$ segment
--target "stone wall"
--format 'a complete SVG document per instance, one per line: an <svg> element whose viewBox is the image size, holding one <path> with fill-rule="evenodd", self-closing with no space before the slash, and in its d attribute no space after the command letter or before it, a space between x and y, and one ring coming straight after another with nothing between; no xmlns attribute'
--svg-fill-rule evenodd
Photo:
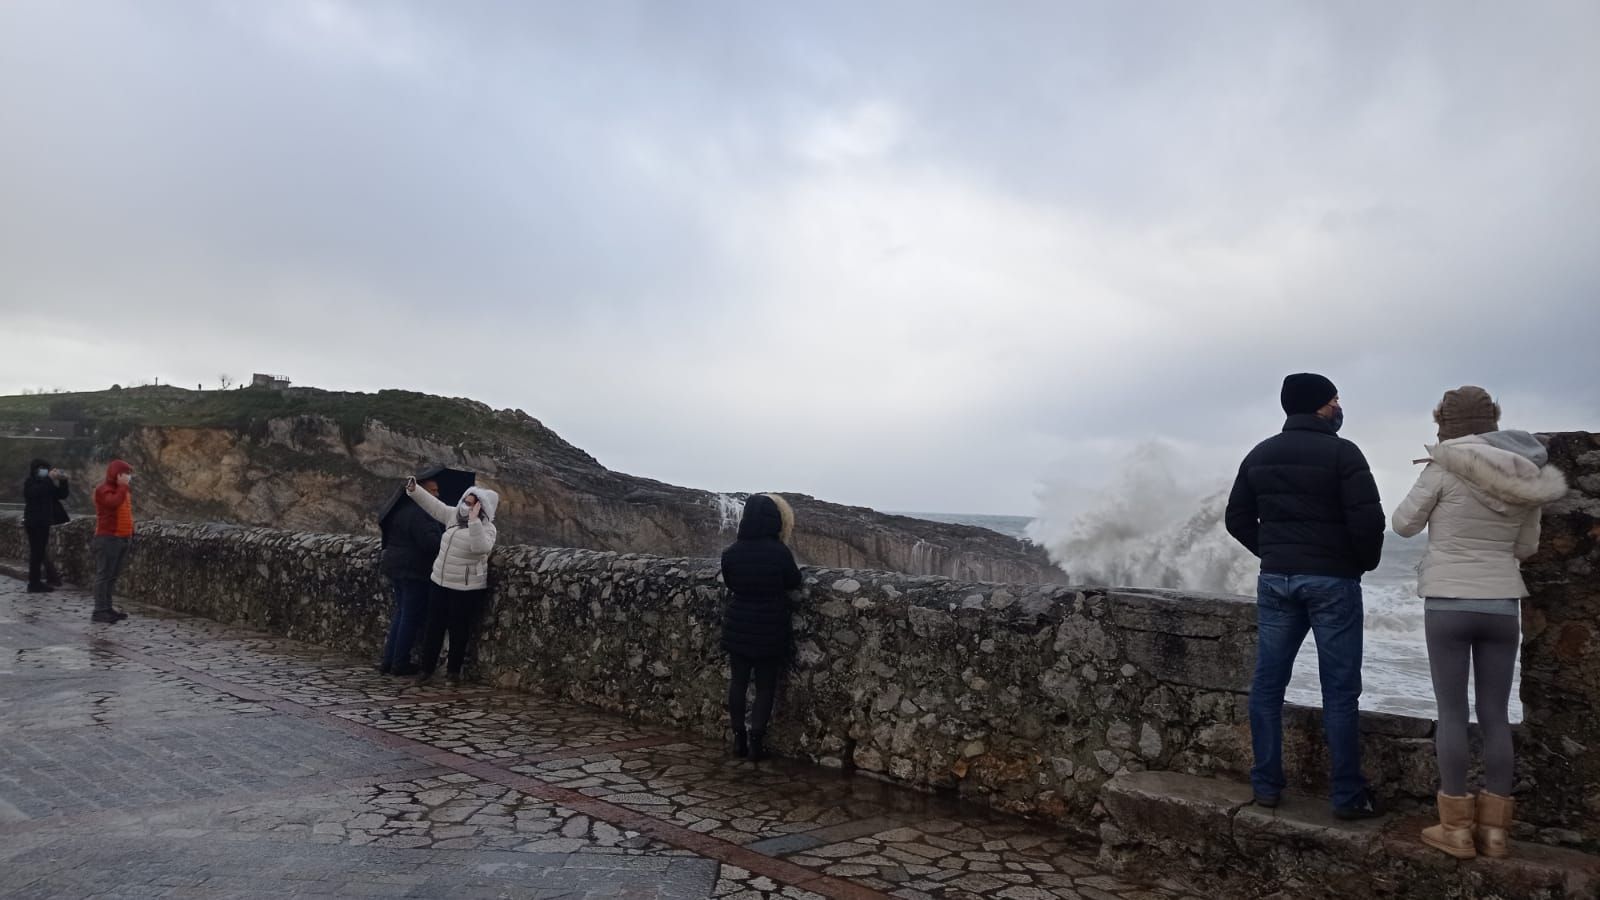
<svg viewBox="0 0 1600 900"><path fill-rule="evenodd" d="M1150 769L1244 778L1250 759L1245 691L1253 658L1254 603L1241 598L1032 585L978 584L874 572L810 568L796 602L796 648L771 739L776 750L926 788L952 790L1006 809L1093 830L1099 788L1116 773ZM712 735L723 735L726 665L718 646L722 593L714 561L507 545L495 553L492 603L473 665L478 676L505 686L552 693L635 717ZM1593 706L1600 693L1596 584L1592 574L1600 533L1600 443L1590 435L1559 435L1551 447L1579 490L1547 512L1545 544L1528 569L1536 594L1527 601L1520 778L1530 788L1520 818L1539 827L1544 840L1595 847L1600 840L1600 721ZM374 656L386 628L389 603L373 539L209 525L144 522L123 588L134 599ZM1435 788L1429 720L1370 714L1363 717L1367 769L1381 791L1397 801L1429 801ZM1325 766L1317 711L1292 709L1286 719L1287 761L1303 789L1321 791ZM56 530L68 578L85 583L89 522ZM20 558L24 541L14 519L0 528L0 557Z"/></svg>
<svg viewBox="0 0 1600 900"><path fill-rule="evenodd" d="M1564 433L1550 436L1548 444L1553 464L1566 473L1571 490L1565 499L1545 507L1539 553L1524 564L1525 579L1532 595L1523 604L1522 692L1525 739L1520 747L1519 774L1530 784L1518 816L1556 825L1582 836L1592 846L1600 843L1600 434Z"/></svg>

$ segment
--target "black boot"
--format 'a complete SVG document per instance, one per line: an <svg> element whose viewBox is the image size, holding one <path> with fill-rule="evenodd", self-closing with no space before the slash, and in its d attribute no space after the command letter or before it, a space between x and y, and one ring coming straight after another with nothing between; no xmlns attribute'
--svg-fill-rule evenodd
<svg viewBox="0 0 1600 900"><path fill-rule="evenodd" d="M96 623L113 624L119 621L111 610L95 610L91 616L91 621Z"/></svg>
<svg viewBox="0 0 1600 900"><path fill-rule="evenodd" d="M737 757L742 758L747 758L750 753L749 743L747 733L743 730L736 730L734 733L734 752Z"/></svg>
<svg viewBox="0 0 1600 900"><path fill-rule="evenodd" d="M26 589L26 593L48 593L54 590L51 586L43 582L33 582L28 585Z"/></svg>
<svg viewBox="0 0 1600 900"><path fill-rule="evenodd" d="M119 622L129 618L129 615L121 610L114 609L110 611L114 622Z"/></svg>
<svg viewBox="0 0 1600 900"><path fill-rule="evenodd" d="M749 759L754 762L761 761L768 757L764 740L764 732L760 731L751 731L749 734Z"/></svg>

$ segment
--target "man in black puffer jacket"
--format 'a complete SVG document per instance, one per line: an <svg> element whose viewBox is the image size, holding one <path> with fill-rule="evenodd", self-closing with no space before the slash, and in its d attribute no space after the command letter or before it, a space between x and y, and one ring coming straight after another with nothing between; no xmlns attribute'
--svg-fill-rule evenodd
<svg viewBox="0 0 1600 900"><path fill-rule="evenodd" d="M401 676L417 674L418 668L411 661L412 649L426 619L430 577L445 528L414 501L400 492L389 504L380 518L382 541L381 567L393 586L395 600L388 637L379 669L380 673ZM424 478L417 485L436 497L440 491L437 482Z"/></svg>
<svg viewBox="0 0 1600 900"><path fill-rule="evenodd" d="M1314 634L1318 652L1325 732L1330 751L1333 811L1340 818L1368 818L1379 812L1361 770L1358 715L1363 643L1363 612L1360 578L1379 564L1386 521L1368 464L1356 444L1336 436L1344 416L1336 387L1324 376L1301 372L1284 378L1280 401L1288 417L1283 432L1260 443L1244 458L1225 510L1228 532L1262 561L1258 587L1258 655L1248 703L1255 761L1251 778L1257 804L1274 808L1285 785L1282 762L1282 708L1294 661L1308 631Z"/></svg>
<svg viewBox="0 0 1600 900"><path fill-rule="evenodd" d="M764 734L771 716L779 670L789 653L791 637L791 615L788 592L800 586L803 580L788 544L792 541L793 513L787 502L778 494L754 494L746 501L736 541L721 554L722 579L732 594L724 615L722 646L730 655L731 673L728 702L737 755L760 761L765 755ZM745 718L747 689L753 673L756 685L756 702L747 731Z"/></svg>

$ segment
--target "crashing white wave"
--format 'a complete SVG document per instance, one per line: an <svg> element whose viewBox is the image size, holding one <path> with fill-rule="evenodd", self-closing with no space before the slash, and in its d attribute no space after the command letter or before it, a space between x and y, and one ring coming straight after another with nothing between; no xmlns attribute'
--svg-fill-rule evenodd
<svg viewBox="0 0 1600 900"><path fill-rule="evenodd" d="M713 493L709 502L718 515L719 519L719 532L737 532L744 505L748 495Z"/></svg>
<svg viewBox="0 0 1600 900"><path fill-rule="evenodd" d="M1254 595L1259 562L1226 532L1223 520L1231 480L1229 475L1185 472L1183 455L1169 443L1151 442L1135 448L1112 485L1086 505L1071 483L1048 483L1039 489L1040 508L1027 534L1079 583ZM1426 545L1426 538L1407 539L1387 534L1382 565L1363 579L1364 622L1363 709L1431 717L1435 714L1426 649L1423 601L1417 597L1414 566ZM1314 638L1308 635L1287 695L1291 702L1320 706ZM1510 712L1514 722L1521 719L1520 701L1513 693Z"/></svg>
<svg viewBox="0 0 1600 900"><path fill-rule="evenodd" d="M1047 485L1039 492L1041 509L1028 528L1028 538L1044 547L1056 564L1069 571L1076 582L1248 594L1253 593L1257 561L1226 533L1223 522L1228 486L1223 480L1180 480L1181 461L1177 449L1158 441L1137 446L1111 488L1101 493L1087 510L1081 510L1067 487Z"/></svg>

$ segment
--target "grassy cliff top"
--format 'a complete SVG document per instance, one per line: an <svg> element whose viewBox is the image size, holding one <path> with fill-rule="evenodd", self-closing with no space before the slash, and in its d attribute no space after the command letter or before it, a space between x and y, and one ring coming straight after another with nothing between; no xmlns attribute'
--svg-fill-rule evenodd
<svg viewBox="0 0 1600 900"><path fill-rule="evenodd" d="M274 419L316 415L336 422L346 434L358 441L367 423L376 420L395 430L458 445L479 446L500 445L597 463L537 420L519 410L496 411L481 402L389 389L374 394L295 388L280 391L261 388L209 391L198 391L168 386L148 386L93 392L0 396L0 425L24 425L46 421L85 422L98 429L139 426L170 427L212 427L251 431Z"/></svg>

